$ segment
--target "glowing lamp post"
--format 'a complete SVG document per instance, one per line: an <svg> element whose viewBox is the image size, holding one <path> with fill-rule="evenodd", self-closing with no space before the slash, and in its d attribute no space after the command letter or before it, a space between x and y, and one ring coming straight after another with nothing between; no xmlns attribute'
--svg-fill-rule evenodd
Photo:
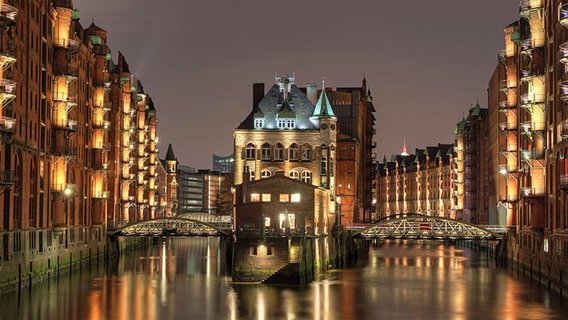
<svg viewBox="0 0 568 320"><path fill-rule="evenodd" d="M336 225L341 225L341 198L342 197L338 196L336 198L337 207L336 214Z"/></svg>

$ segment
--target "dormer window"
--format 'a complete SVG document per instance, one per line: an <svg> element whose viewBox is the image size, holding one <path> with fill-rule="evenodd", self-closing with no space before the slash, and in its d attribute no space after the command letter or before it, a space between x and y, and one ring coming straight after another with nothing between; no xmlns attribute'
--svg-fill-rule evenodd
<svg viewBox="0 0 568 320"><path fill-rule="evenodd" d="M291 119L287 118L289 119L278 119L278 128L281 129L291 129L295 128L295 119Z"/></svg>
<svg viewBox="0 0 568 320"><path fill-rule="evenodd" d="M254 128L256 129L260 129L264 127L264 119L262 118L256 118L254 121Z"/></svg>

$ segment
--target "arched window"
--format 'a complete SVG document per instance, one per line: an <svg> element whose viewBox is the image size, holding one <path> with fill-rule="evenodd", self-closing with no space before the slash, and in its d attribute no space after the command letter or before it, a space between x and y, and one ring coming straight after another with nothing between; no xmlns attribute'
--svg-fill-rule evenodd
<svg viewBox="0 0 568 320"><path fill-rule="evenodd" d="M304 144L303 146L302 144L302 151L301 149L302 155L302 161L311 161L312 155L312 146L308 144Z"/></svg>
<svg viewBox="0 0 568 320"><path fill-rule="evenodd" d="M255 145L252 143L248 143L246 147L246 159L249 160L255 160Z"/></svg>
<svg viewBox="0 0 568 320"><path fill-rule="evenodd" d="M271 148L270 144L266 143L265 142L262 146L262 148L261 159L264 161L270 161L271 159Z"/></svg>
<svg viewBox="0 0 568 320"><path fill-rule="evenodd" d="M265 170L267 169L261 171L261 178L267 178L271 176L272 176L272 174L270 170Z"/></svg>
<svg viewBox="0 0 568 320"><path fill-rule="evenodd" d="M298 161L298 155L299 149L297 144L296 143L292 143L294 144L290 145L289 152L289 160L292 161Z"/></svg>
<svg viewBox="0 0 568 320"><path fill-rule="evenodd" d="M321 175L326 175L327 173L327 157L323 156L322 155L321 162Z"/></svg>
<svg viewBox="0 0 568 320"><path fill-rule="evenodd" d="M255 180L255 172L252 170L248 171L250 172L250 178L251 182L253 180Z"/></svg>
<svg viewBox="0 0 568 320"><path fill-rule="evenodd" d="M274 152L274 160L277 161L282 161L283 159L283 149L284 149L282 144L278 143L275 145Z"/></svg>
<svg viewBox="0 0 568 320"><path fill-rule="evenodd" d="M295 170L291 170L289 176L290 174L290 178L297 179L299 179L299 175L298 171Z"/></svg>
<svg viewBox="0 0 568 320"><path fill-rule="evenodd" d="M311 172L306 170L301 172L301 181L305 183L311 184Z"/></svg>

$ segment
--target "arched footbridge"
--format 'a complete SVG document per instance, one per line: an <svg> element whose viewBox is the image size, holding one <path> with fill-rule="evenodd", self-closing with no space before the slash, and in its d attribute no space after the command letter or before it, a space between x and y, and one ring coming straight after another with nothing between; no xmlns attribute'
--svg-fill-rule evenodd
<svg viewBox="0 0 568 320"><path fill-rule="evenodd" d="M213 223L182 217L176 217L174 218L161 218L131 223L119 229L109 232L109 235L116 236L231 236L231 231Z"/></svg>
<svg viewBox="0 0 568 320"><path fill-rule="evenodd" d="M497 241L502 240L503 236L502 230L496 229L490 230L486 228L463 222L450 219L414 213L394 215L383 218L364 228L354 231L354 235L358 235L370 239L412 239L435 240L492 240Z"/></svg>

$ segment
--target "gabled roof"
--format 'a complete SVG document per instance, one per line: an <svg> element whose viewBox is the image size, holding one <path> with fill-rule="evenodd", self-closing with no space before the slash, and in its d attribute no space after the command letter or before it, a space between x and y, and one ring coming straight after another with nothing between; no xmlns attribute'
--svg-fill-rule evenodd
<svg viewBox="0 0 568 320"><path fill-rule="evenodd" d="M290 83L290 89L285 98L278 84L274 84L260 101L257 106L253 106L253 110L249 114L236 129L254 129L254 118L260 116L259 111L264 115L265 124L265 128L272 129L278 129L277 122L278 117L295 118L297 130L313 130L317 129L314 124L310 121L309 117L313 115L314 107L302 91L294 84ZM290 109L283 114L278 114L285 109ZM294 113L293 117L290 112Z"/></svg>

